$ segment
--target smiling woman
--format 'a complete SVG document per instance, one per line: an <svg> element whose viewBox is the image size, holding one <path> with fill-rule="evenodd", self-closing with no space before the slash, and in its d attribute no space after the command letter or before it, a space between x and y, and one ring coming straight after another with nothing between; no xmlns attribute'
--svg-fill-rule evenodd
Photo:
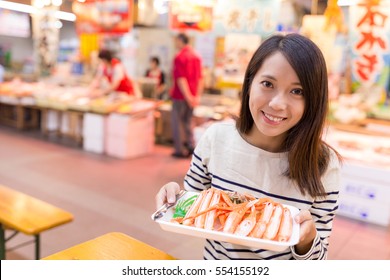
<svg viewBox="0 0 390 280"><path fill-rule="evenodd" d="M322 53L312 41L298 34L290 34L285 36L279 35L272 36L263 42L256 51L250 61L245 74L241 98L241 111L236 124L217 123L209 127L198 143L193 155L191 165L184 180L184 188L193 191L200 191L211 188L249 194L260 199L270 197L278 203L293 206L301 210L293 218L300 227L299 242L277 253L272 249L264 250L216 240L209 236L205 246L204 259L326 259L333 219L338 202L340 165L337 153L321 140L327 111L328 97L326 65ZM178 184L171 182L162 187L156 197L157 207L166 201L174 202L174 195L181 190Z"/></svg>

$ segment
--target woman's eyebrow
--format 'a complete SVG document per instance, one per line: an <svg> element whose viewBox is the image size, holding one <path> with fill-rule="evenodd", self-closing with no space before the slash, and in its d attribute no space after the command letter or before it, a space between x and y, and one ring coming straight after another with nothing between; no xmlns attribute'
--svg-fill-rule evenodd
<svg viewBox="0 0 390 280"><path fill-rule="evenodd" d="M264 74L260 76L263 78L267 78L275 81L278 80L273 76L268 74ZM293 82L292 85L302 86L300 82Z"/></svg>

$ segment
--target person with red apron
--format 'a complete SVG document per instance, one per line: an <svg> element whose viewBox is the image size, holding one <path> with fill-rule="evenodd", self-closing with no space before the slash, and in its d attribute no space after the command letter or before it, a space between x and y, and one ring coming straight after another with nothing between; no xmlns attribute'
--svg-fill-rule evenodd
<svg viewBox="0 0 390 280"><path fill-rule="evenodd" d="M136 88L133 82L126 73L126 71L123 65L119 59L113 57L112 53L107 50L100 50L98 57L102 64L98 71L96 79L106 78L110 85L104 90L104 94L108 94L114 91L123 92L129 95L137 95Z"/></svg>

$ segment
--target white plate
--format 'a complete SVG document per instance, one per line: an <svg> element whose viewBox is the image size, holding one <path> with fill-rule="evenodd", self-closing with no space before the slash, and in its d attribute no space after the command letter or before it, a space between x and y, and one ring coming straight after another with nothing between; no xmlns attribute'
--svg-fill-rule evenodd
<svg viewBox="0 0 390 280"><path fill-rule="evenodd" d="M289 247L298 243L299 239L299 225L293 220L293 229L291 239L287 242L282 242L250 237L245 237L219 231L203 229L171 222L170 221L174 213L174 207L172 207L160 218L155 220L160 226L164 230L177 233L198 237L237 244L254 248L263 249L274 251L283 251ZM289 208L293 218L299 213L299 209L289 205L282 205L285 207ZM187 192L182 199L188 198L199 193L195 192Z"/></svg>

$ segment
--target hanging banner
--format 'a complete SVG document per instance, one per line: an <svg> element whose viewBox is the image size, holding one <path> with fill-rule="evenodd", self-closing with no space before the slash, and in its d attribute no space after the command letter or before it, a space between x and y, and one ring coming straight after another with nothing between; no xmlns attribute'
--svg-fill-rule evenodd
<svg viewBox="0 0 390 280"><path fill-rule="evenodd" d="M256 34L262 36L268 36L277 30L277 25L280 8L280 1L264 0L260 0L256 1L252 0L232 0L228 1L219 1L215 7L214 12L214 32L219 36L223 36L229 33L239 33Z"/></svg>
<svg viewBox="0 0 390 280"><path fill-rule="evenodd" d="M42 8L31 14L32 22L33 39L35 67L35 72L39 74L39 76L50 76L55 68L58 56L59 40L59 35L58 20L55 16L55 13L59 10L59 6L50 5ZM33 6L37 5L37 0L32 1Z"/></svg>
<svg viewBox="0 0 390 280"><path fill-rule="evenodd" d="M19 37L26 38L30 37L30 23L28 14L0 8L0 35Z"/></svg>
<svg viewBox="0 0 390 280"><path fill-rule="evenodd" d="M133 0L88 0L83 3L77 2L78 1L73 2L72 9L77 16L76 25L76 31L80 34L98 33L115 34L121 34L129 32L131 30L133 22Z"/></svg>
<svg viewBox="0 0 390 280"><path fill-rule="evenodd" d="M379 1L362 1L361 3L350 7L349 25L350 24L351 60L353 91L361 86L369 87L374 86L379 86L386 90L389 88L390 62L390 6L385 4L378 5L374 3Z"/></svg>
<svg viewBox="0 0 390 280"><path fill-rule="evenodd" d="M189 29L201 31L209 31L212 29L213 15L213 10L212 6L206 6L191 0L184 0L179 1L170 1L169 18L169 23L170 29L177 30L187 30Z"/></svg>

